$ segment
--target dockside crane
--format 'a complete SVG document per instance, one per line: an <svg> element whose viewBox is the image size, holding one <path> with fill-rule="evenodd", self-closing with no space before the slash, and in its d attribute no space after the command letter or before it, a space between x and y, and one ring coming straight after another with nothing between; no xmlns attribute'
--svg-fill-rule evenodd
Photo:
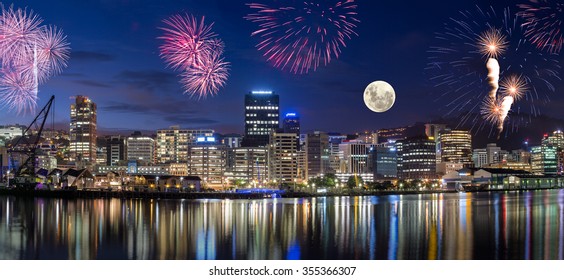
<svg viewBox="0 0 564 280"><path fill-rule="evenodd" d="M38 146L43 130L46 121L49 115L50 110L54 100L54 95L53 95L31 123L25 130L20 138L16 142L14 145L8 148L8 152L10 156L11 165L15 164L15 155L24 155L20 158L24 158L27 156L26 160L15 170L13 183L16 188L33 189L36 187L37 181L37 164ZM38 132L34 139L31 134L31 133L33 127Z"/></svg>

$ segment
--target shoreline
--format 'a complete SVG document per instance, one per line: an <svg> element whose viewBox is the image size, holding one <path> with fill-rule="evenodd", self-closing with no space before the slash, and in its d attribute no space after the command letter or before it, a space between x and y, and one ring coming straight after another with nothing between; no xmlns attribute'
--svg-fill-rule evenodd
<svg viewBox="0 0 564 280"><path fill-rule="evenodd" d="M66 198L70 199L81 198L90 199L103 198L140 199L261 199L284 198L299 198L353 196L378 196L399 195L424 194L459 193L455 190L447 190L443 189L437 190L413 190L399 191L395 190L389 191L382 191L335 193L318 193L296 192L285 192L280 194L268 193L248 193L226 192L151 192L129 191L88 190L34 190L12 189L0 189L0 196L38 197L51 198ZM461 193L497 192L518 191L548 190L561 188L536 188L534 189L506 189L474 190Z"/></svg>

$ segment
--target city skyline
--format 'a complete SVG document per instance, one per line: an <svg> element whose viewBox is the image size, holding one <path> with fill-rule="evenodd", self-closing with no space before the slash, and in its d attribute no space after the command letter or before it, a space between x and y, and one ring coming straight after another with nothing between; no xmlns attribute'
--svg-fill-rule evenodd
<svg viewBox="0 0 564 280"><path fill-rule="evenodd" d="M152 1L130 2L88 1L70 6L64 1L53 3L30 2L14 3L14 7L32 10L43 18L46 24L55 24L64 31L71 46L69 66L60 76L54 77L39 89L38 108L52 94L56 94L55 121L63 129L68 123L68 106L72 101L70 96L87 95L99 105L99 131L109 133L125 130L155 130L177 125L186 128L210 128L223 133L243 133L244 125L243 96L252 90L271 90L280 95L280 115L295 112L300 114L303 131L335 131L346 133L409 125L419 121L427 122L442 117L447 110L429 82L424 70L428 60L428 49L434 42L435 33L440 32L449 18L442 14L455 14L459 11L471 9L477 5L514 6L509 0L498 3L462 1L445 7L439 1L402 7L405 16L397 17L397 13L387 12L400 10L397 3L386 3L377 7L373 2L358 1L358 36L351 37L338 59L307 74L298 75L272 67L255 47L259 40L250 35L255 25L242 17L251 12L244 2L215 1L208 3L184 1L163 4ZM214 30L225 42L225 55L231 66L229 80L217 95L198 100L182 94L182 87L176 74L159 58L157 37L161 35L162 20L172 15L185 13L204 16L207 22L214 22ZM363 89L374 80L386 80L394 86L398 100L390 111L380 114L371 112L362 101ZM549 95L553 102L540 106L541 113L557 118L564 118L556 108L560 101L559 93L563 87L557 83L555 93ZM23 117L4 110L0 115L3 124L28 123L33 117L31 113ZM382 11L382 17L372 17L369 11ZM80 13L63 13L59 11L80 11ZM388 22L393 22L394 29L388 28Z"/></svg>

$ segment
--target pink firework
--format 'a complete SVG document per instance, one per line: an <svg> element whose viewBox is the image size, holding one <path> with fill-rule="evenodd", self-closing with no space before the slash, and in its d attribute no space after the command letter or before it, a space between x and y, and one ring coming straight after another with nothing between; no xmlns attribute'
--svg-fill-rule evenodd
<svg viewBox="0 0 564 280"><path fill-rule="evenodd" d="M39 25L42 23L42 19L32 11L28 12L25 10L19 9L15 10L11 7L7 9L2 6L2 13L0 17L0 57L4 63L11 60L25 59L26 56L33 51L33 43L37 41Z"/></svg>
<svg viewBox="0 0 564 280"><path fill-rule="evenodd" d="M67 65L67 62L69 58L70 50L69 44L66 40L66 37L61 30L53 26L49 26L41 29L39 33L37 42L35 46L36 48L36 53L38 72L41 73L39 81L41 84L49 77L60 74Z"/></svg>
<svg viewBox="0 0 564 280"><path fill-rule="evenodd" d="M8 107L9 110L15 111L19 114L24 114L28 112L32 112L35 108L37 104L37 89L34 81L34 77L30 75L26 75L16 72L0 73L0 102L5 105L2 107Z"/></svg>
<svg viewBox="0 0 564 280"><path fill-rule="evenodd" d="M65 66L69 57L70 48L61 30L53 26L41 26L42 19L31 11L1 6L0 25L0 57L1 63L0 100L4 106L19 113L31 112L36 105L38 85L47 81L49 77L60 73Z"/></svg>
<svg viewBox="0 0 564 280"><path fill-rule="evenodd" d="M177 15L163 21L168 26L160 29L164 30L164 35L158 38L164 41L160 48L160 55L170 68L180 71L181 81L185 92L191 96L205 97L209 94L214 95L223 87L228 77L229 63L224 61L222 56L224 51L225 46L222 40L218 38L216 34L212 32L213 23L208 26L204 24L204 17L199 21L194 17L190 15L181 16Z"/></svg>
<svg viewBox="0 0 564 280"><path fill-rule="evenodd" d="M551 53L559 53L564 42L562 27L564 19L564 0L531 0L526 4L519 4L518 7L522 10L517 14L524 19L523 27L526 29L525 36L541 50L545 50Z"/></svg>
<svg viewBox="0 0 564 280"><path fill-rule="evenodd" d="M223 59L216 55L211 57L205 58L200 66L191 68L181 74L182 78L181 82L183 85L185 93L189 94L193 96L197 95L199 98L207 96L209 94L213 95L217 93L221 87L223 87L228 77L229 63L223 61Z"/></svg>
<svg viewBox="0 0 564 280"><path fill-rule="evenodd" d="M304 1L285 1L275 7L258 3L246 4L256 12L247 15L245 19L258 24L258 29L251 34L261 37L257 47L262 53L265 58L277 68L288 69L292 72L302 74L312 69L315 71L321 64L326 65L334 58L338 58L347 41L354 35L358 35L354 30L359 20L355 18L357 5L354 0L308 0Z"/></svg>
<svg viewBox="0 0 564 280"><path fill-rule="evenodd" d="M164 42L160 47L160 55L171 68L177 70L183 70L201 64L203 57L208 56L217 51L223 52L221 41L215 38L217 36L211 30L212 24L206 27L203 16L200 22L194 17L190 15L182 16L176 15L163 21L168 26L160 28L166 33L160 37Z"/></svg>

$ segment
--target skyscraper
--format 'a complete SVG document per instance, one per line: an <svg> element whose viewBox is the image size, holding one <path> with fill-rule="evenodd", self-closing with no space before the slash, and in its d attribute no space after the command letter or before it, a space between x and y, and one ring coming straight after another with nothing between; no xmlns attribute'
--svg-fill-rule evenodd
<svg viewBox="0 0 564 280"><path fill-rule="evenodd" d="M373 155L372 159L374 160L373 167L374 165L374 180L392 180L397 178L397 151L395 147L395 143L383 143L385 144L380 144L374 147L372 151Z"/></svg>
<svg viewBox="0 0 564 280"><path fill-rule="evenodd" d="M537 174L552 175L556 175L558 171L557 147L553 146L549 144L543 144L540 146L536 146L531 148L531 168L533 173Z"/></svg>
<svg viewBox="0 0 564 280"><path fill-rule="evenodd" d="M70 145L69 149L71 154L70 159L76 162L77 165L82 166L90 165L96 163L96 147L97 125L97 105L85 96L76 96L75 103L71 104L70 117L70 131L69 135L70 141Z"/></svg>
<svg viewBox="0 0 564 280"><path fill-rule="evenodd" d="M268 145L270 132L279 128L279 96L271 91L254 91L245 95L245 133L242 146L247 147L258 147Z"/></svg>
<svg viewBox="0 0 564 280"><path fill-rule="evenodd" d="M284 133L296 133L298 136L300 133L300 120L299 116L295 113L286 113L283 122L283 129Z"/></svg>

